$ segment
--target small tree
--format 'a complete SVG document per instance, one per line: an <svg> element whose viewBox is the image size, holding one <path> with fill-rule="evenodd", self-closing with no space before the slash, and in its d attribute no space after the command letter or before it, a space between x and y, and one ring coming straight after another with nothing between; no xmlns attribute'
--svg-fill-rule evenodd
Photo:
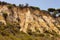
<svg viewBox="0 0 60 40"><path fill-rule="evenodd" d="M60 9L57 9L58 13L60 13Z"/></svg>
<svg viewBox="0 0 60 40"><path fill-rule="evenodd" d="M55 9L53 8L48 8L48 11L51 12L55 11Z"/></svg>
<svg viewBox="0 0 60 40"><path fill-rule="evenodd" d="M21 4L19 4L19 7L21 7Z"/></svg>
<svg viewBox="0 0 60 40"><path fill-rule="evenodd" d="M25 7L28 7L28 4L26 3Z"/></svg>
<svg viewBox="0 0 60 40"><path fill-rule="evenodd" d="M49 11L43 10L40 11L47 12Z"/></svg>
<svg viewBox="0 0 60 40"><path fill-rule="evenodd" d="M23 4L19 4L19 7L23 7L24 5Z"/></svg>
<svg viewBox="0 0 60 40"><path fill-rule="evenodd" d="M6 5L8 3L3 1L2 4L2 5Z"/></svg>
<svg viewBox="0 0 60 40"><path fill-rule="evenodd" d="M16 5L14 4L12 5L16 7Z"/></svg>
<svg viewBox="0 0 60 40"><path fill-rule="evenodd" d="M8 8L11 9L13 5L9 4L11 5L8 5Z"/></svg>

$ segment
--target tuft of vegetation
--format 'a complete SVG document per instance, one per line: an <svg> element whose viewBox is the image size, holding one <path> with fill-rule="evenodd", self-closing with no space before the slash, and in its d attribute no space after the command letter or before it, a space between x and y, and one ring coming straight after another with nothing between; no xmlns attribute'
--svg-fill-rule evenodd
<svg viewBox="0 0 60 40"><path fill-rule="evenodd" d="M3 1L2 3L0 0L0 5L5 5L9 3Z"/></svg>
<svg viewBox="0 0 60 40"><path fill-rule="evenodd" d="M5 19L6 21L7 15L8 17L7 13L3 12L3 16Z"/></svg>
<svg viewBox="0 0 60 40"><path fill-rule="evenodd" d="M41 10L39 9L41 8L37 7L30 6L30 8L32 8L34 10Z"/></svg>
<svg viewBox="0 0 60 40"><path fill-rule="evenodd" d="M8 5L8 9L11 9L13 6L14 5Z"/></svg>
<svg viewBox="0 0 60 40"><path fill-rule="evenodd" d="M44 12L48 12L49 11L43 10L40 11Z"/></svg>

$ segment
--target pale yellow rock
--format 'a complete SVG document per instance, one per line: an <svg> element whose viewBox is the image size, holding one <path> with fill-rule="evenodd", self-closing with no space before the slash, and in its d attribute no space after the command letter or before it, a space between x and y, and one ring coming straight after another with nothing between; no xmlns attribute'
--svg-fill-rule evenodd
<svg viewBox="0 0 60 40"><path fill-rule="evenodd" d="M59 31L60 25L60 17L56 18L53 18L50 14L49 16L48 12L44 12L40 10L36 9L37 10L34 10L28 7L18 8L20 7L14 7L14 6L10 9L9 10L7 5L5 5L1 6L0 4L0 22L3 22L6 26L6 22L10 22L11 24L16 23L18 23L20 26L20 31L25 32L23 33L28 33L29 30L32 32L45 33L43 32L48 31L53 32L54 31L58 34L60 34L60 29ZM3 16L3 11L5 13L7 13L8 17L7 15L6 21ZM19 18L20 21L18 21ZM17 18L18 18L18 19L17 20Z"/></svg>

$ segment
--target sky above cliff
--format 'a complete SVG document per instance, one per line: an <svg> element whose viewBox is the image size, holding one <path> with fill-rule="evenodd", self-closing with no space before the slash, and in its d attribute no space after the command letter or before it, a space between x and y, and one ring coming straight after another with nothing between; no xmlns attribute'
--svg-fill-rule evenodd
<svg viewBox="0 0 60 40"><path fill-rule="evenodd" d="M18 5L19 4L26 4L27 3L32 6L36 6L40 8L41 9L47 10L49 8L60 8L60 0L0 0L0 1L4 1L10 3Z"/></svg>

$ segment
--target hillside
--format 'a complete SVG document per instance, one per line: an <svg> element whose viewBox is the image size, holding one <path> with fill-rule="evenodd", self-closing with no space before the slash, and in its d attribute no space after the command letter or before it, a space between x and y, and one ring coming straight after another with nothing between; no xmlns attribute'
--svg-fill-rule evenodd
<svg viewBox="0 0 60 40"><path fill-rule="evenodd" d="M17 5L9 4L9 3L0 2L0 26L1 28L0 28L0 38L1 40L40 40L40 39L43 40L46 39L46 40L53 40L54 37L54 40L56 40L57 39L58 40L60 36L60 17L54 18L53 16L50 15L50 13L48 11L43 11L38 8L39 7L27 6L27 5L26 6L21 6L21 5L20 6L16 6ZM42 37L39 37L39 36L42 36ZM45 38L45 37L48 37L48 38ZM33 39L33 38L36 38L36 39ZM55 37L57 38L55 39ZM18 38L21 38L21 39ZM26 36L24 37L24 36ZM26 37L26 38L25 37ZM16 38L16 39L15 39ZM25 39L24 38L25 38ZM30 38L30 39L29 38Z"/></svg>

